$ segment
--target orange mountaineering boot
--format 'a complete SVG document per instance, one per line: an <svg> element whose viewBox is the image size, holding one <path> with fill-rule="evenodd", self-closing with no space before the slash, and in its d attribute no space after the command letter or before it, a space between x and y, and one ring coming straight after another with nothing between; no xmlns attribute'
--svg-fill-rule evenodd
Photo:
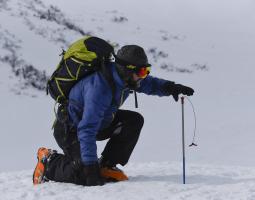
<svg viewBox="0 0 255 200"><path fill-rule="evenodd" d="M38 161L33 174L33 184L35 185L40 184L46 181L45 175L46 167L47 162L50 156L51 155L56 152L56 151L42 147L38 149L37 156Z"/></svg>
<svg viewBox="0 0 255 200"><path fill-rule="evenodd" d="M112 182L123 181L128 180L128 178L126 174L121 170L115 166L110 167L104 166L106 167L101 167L100 171L102 178L103 176L106 180L107 181L114 181Z"/></svg>
<svg viewBox="0 0 255 200"><path fill-rule="evenodd" d="M99 160L100 170L101 176L107 180L105 181L114 182L129 180L127 176L123 171L116 167L116 164L112 164L110 161L104 160L106 159L102 156Z"/></svg>

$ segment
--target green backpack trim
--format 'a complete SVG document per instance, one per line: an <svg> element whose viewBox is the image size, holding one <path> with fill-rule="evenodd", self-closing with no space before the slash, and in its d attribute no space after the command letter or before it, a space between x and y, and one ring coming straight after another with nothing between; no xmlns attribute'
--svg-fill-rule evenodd
<svg viewBox="0 0 255 200"><path fill-rule="evenodd" d="M65 60L72 57L76 58L82 61L91 62L97 58L97 54L95 52L89 51L85 45L84 46L84 41L90 39L88 38L93 38L90 36L87 37L86 37L77 41L70 46L68 50L68 51L65 52L64 56L64 60Z"/></svg>
<svg viewBox="0 0 255 200"><path fill-rule="evenodd" d="M75 42L70 46L66 52L63 52L63 56L61 61L52 75L47 84L47 91L56 102L62 104L67 104L68 100L68 96L71 89L79 80L83 78L96 71L102 71L103 75L105 76L111 87L113 87L113 84L110 75L107 71L105 63L109 61L111 54L114 54L114 50L112 46L108 43L102 39L96 37L88 36Z"/></svg>

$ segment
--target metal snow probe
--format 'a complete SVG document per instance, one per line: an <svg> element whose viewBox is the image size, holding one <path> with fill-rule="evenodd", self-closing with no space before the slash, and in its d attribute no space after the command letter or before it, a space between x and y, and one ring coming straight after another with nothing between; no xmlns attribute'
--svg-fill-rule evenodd
<svg viewBox="0 0 255 200"><path fill-rule="evenodd" d="M183 166L183 184L187 183L186 182L186 173L185 166L186 168L185 164L186 166L185 159L185 141L184 124L184 98L185 98L183 95L181 98L182 114L182 150ZM197 144L195 144L194 139L195 141L196 131L196 117L194 109L194 107L191 101L186 97L188 100L191 104L193 110L195 122L195 126L194 131L193 140L191 144L189 145L190 147L193 146L197 146Z"/></svg>
<svg viewBox="0 0 255 200"><path fill-rule="evenodd" d="M183 164L183 184L187 183L186 182L185 166L185 142L184 127L184 98L182 95L181 99L182 109L182 148Z"/></svg>

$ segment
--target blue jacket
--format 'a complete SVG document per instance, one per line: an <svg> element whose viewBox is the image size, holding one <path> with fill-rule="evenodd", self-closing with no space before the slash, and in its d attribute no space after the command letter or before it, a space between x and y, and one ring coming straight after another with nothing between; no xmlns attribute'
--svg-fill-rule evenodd
<svg viewBox="0 0 255 200"><path fill-rule="evenodd" d="M77 127L77 133L80 144L81 156L83 164L90 164L98 160L97 156L96 135L98 131L105 128L110 125L113 119L115 114L119 108L127 98L129 96L130 92L129 88L125 88L124 82L122 80L119 76L115 68L114 63L111 63L109 67L112 73L115 85L116 85L114 98L117 104L112 104L112 91L108 83L101 73L96 72L84 78L77 83L71 90L69 96L69 102L68 109L70 118L74 126ZM141 87L136 91L150 95L165 96L167 95L162 91L161 87L167 80L159 79L151 76L147 76L144 80L141 81Z"/></svg>

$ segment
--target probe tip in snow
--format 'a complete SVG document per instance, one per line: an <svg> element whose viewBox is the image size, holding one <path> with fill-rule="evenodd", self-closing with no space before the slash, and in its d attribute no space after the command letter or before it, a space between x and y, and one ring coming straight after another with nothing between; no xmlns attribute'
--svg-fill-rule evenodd
<svg viewBox="0 0 255 200"><path fill-rule="evenodd" d="M189 147L194 146L198 146L198 145L192 142L193 143L189 145Z"/></svg>

